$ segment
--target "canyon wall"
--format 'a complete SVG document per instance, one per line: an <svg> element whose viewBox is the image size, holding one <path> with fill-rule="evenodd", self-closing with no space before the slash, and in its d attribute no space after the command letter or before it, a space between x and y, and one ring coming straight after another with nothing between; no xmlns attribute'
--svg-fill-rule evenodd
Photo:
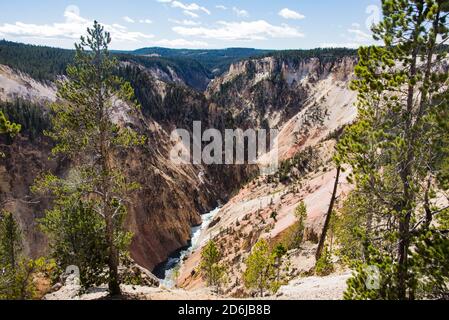
<svg viewBox="0 0 449 320"><path fill-rule="evenodd" d="M272 177L257 177L248 183L222 208L210 227L201 236L203 245L210 239L214 239L220 249L227 272L228 281L224 289L225 293L237 297L243 297L247 295L243 282L244 263L255 243L261 238L268 239L270 243L275 243L281 239L296 220L294 213L300 203L304 202L308 208L306 226L304 250L293 253L291 259L292 265L286 277L293 278L301 273L307 273L315 266L314 256L317 240L321 232L334 184L336 171L332 159L335 142L332 135L354 120L356 116L355 100L357 95L348 88L356 62L356 57L348 56L324 63L317 58L304 59L298 62L272 57L242 62L232 66L229 73L213 81L209 87L207 95L220 101L226 100L235 115L249 113L254 124L265 120L280 129L277 144L281 165L280 171ZM202 250L201 246L183 263L178 280L178 286L188 289L195 289L205 287L198 270ZM339 197L349 193L352 186L346 183L346 172L340 180ZM262 94L271 99L267 105L263 105L257 98Z"/></svg>
<svg viewBox="0 0 449 320"><path fill-rule="evenodd" d="M305 197L318 197L321 202L309 201L319 207L311 210L309 220L312 229L319 229L326 200L321 201L332 178L332 169L327 165L318 166L315 170L328 170L322 175L297 173L291 180L297 182L286 184L255 178L248 184L243 184L256 170L247 166L213 166L191 165L175 166L168 158L173 144L170 140L170 132L175 128L191 129L193 121L202 121L204 128L277 128L281 131L278 142L282 160L290 159L309 146L318 146L320 163L329 163L331 143L320 143L328 134L355 118L354 94L347 89L356 60L353 56L344 56L332 59L271 56L263 58L246 60L233 64L228 72L210 82L205 92L198 91L198 86L191 88L185 76L169 68L148 68L135 61L122 64L126 77L133 84L142 107L142 113L134 121L133 125L148 138L146 145L120 156L118 160L124 164L127 175L140 183L141 189L134 194L127 219L127 228L135 234L131 249L132 256L140 264L150 270L165 261L169 255L188 244L192 226L201 223L201 214L232 198L220 213L219 219L204 237L216 236L222 246L232 242L236 252L230 252L228 262L235 267L257 239L265 234L268 224L259 224L257 216L267 222L273 209L279 210L279 219L271 230L270 237L275 237L291 224L294 206ZM12 142L3 137L0 144L7 157L0 160L0 194L7 207L18 215L23 233L26 237L25 247L32 256L45 255L47 248L46 239L39 230L37 221L49 205L48 199L35 199L29 189L37 175L43 171L50 171L63 176L70 164L50 157L52 142L41 136L33 141L21 134ZM5 101L21 98L42 106L42 112L47 113L46 105L57 98L54 84L44 84L6 66L0 66L0 100ZM188 262L181 276L181 284L188 287L196 281L188 276L197 264L198 251ZM202 74L198 74L197 85L204 86L210 81ZM117 113L117 122L126 117L123 110ZM221 231L232 229L234 236L224 235ZM299 180L308 182L298 187ZM242 238L247 244L239 244Z"/></svg>
<svg viewBox="0 0 449 320"><path fill-rule="evenodd" d="M175 166L170 162L169 153L173 145L168 132L152 118L141 115L134 120L139 132L147 137L147 144L133 150L125 155L120 155L119 161L124 164L126 175L140 183L141 189L134 194L127 220L127 228L135 234L131 248L132 257L140 264L150 270L167 259L171 253L187 245L190 239L191 227L201 222L200 215L214 208L220 195L215 192L215 188L206 178L201 178L201 173L207 170L201 166ZM21 134L12 141L4 136L0 138L1 151L7 156L0 159L0 186L1 202L5 204L5 208L16 213L24 236L26 252L35 257L43 255L48 251L45 237L39 230L38 223L49 203L48 199L37 199L29 190L38 174L49 171L61 176L66 174L69 164L60 159L51 157L52 142L42 135L32 141L25 135ZM32 102L42 107L42 113L48 113L47 104L56 101L56 86L41 83L22 73L17 72L6 66L0 66L0 101L13 101L19 98ZM116 122L125 117L123 110L118 112Z"/></svg>

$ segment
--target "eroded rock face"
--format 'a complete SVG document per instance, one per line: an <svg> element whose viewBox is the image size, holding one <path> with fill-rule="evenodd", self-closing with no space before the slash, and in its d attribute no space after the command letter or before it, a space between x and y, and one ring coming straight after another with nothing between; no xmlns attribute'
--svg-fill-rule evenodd
<svg viewBox="0 0 449 320"><path fill-rule="evenodd" d="M47 84L44 84L36 80L25 74L14 71L12 68L4 65L0 65L0 101L4 101L17 98L20 98L31 101L43 103L56 100L56 94L55 87Z"/></svg>
<svg viewBox="0 0 449 320"><path fill-rule="evenodd" d="M189 128L194 120L201 120L208 127L228 128L277 127L281 130L279 145L282 159L288 159L307 146L316 144L330 132L354 118L355 112L352 105L355 95L351 95L347 87L355 61L355 57L345 57L331 63L323 63L313 58L294 61L277 57L260 58L233 64L228 73L214 80L204 94L185 86L177 87L180 82L176 75L156 70L147 70L139 80L148 82L151 99L142 106L144 111L135 124L148 139L147 145L118 156L118 160L123 164L127 175L141 184L141 189L133 194L126 227L135 234L131 248L132 256L137 263L150 270L167 259L169 255L188 244L191 233L191 227L201 222L200 214L214 209L219 200L226 200L235 191L254 169L249 167L185 165L176 167L168 158L172 144L169 131L177 127ZM1 148L9 157L0 160L0 187L3 200L10 199L6 207L18 214L21 226L27 241L25 245L29 253L35 257L45 253L47 246L45 237L38 231L37 220L49 205L48 201L42 200L38 203L26 203L23 199L32 199L29 188L38 174L46 170L63 176L69 165L61 160L48 160L52 143L44 139L31 141L21 135L13 143ZM211 232L230 227L237 222L241 214L250 216L247 231L237 234L248 243L235 242L230 248L238 246L230 256L230 261L236 265L243 259L243 255L262 234L263 228L255 228L251 208L239 211L238 201L253 203L258 208L261 199L270 198L270 194L278 190L278 185L265 187L244 188L227 206L219 221L211 228ZM16 73L9 68L0 67L0 99L13 99L18 96L43 104L56 98L55 87L42 85L25 75ZM307 194L313 194L313 189L294 192L285 187L279 205L283 206L281 231L292 223L294 206ZM116 121L126 121L126 108L117 108ZM316 221L320 222L320 212L316 211ZM267 220L272 212L266 209ZM189 272L196 266L193 259L192 268Z"/></svg>
<svg viewBox="0 0 449 320"><path fill-rule="evenodd" d="M178 167L171 164L168 155L169 142L166 134L155 133L154 140L149 139L149 144L143 148L134 150L120 160L125 164L125 171L129 177L140 183L141 189L133 194L126 227L135 234L132 244L131 252L136 261L143 266L151 270L160 263L166 260L171 253L187 245L191 235L191 227L201 222L200 214L204 213L213 208L216 203L217 195L210 192L214 189L200 181L199 174L204 168L194 168L190 166ZM23 136L19 136L9 145L5 138L0 138L1 149L7 156L0 160L0 201L6 203L5 208L17 214L25 240L25 250L34 258L45 254L47 247L46 239L39 229L37 220L43 216L45 210L50 204L48 199L38 199L31 193L30 188L39 174L50 171L60 176L66 174L69 164L57 159L50 159L51 141L41 138L32 142Z"/></svg>
<svg viewBox="0 0 449 320"><path fill-rule="evenodd" d="M245 268L245 261L254 245L259 239L264 238L273 243L281 239L285 233L296 221L294 213L299 203L304 202L308 209L305 238L312 243L319 238L335 180L335 169L332 162L332 158L335 142L328 135L354 120L356 116L355 100L357 95L349 89L349 83L352 78L356 59L352 57L346 57L325 65L313 58L293 64L289 61L280 61L272 57L238 64L232 67L230 73L214 81L209 88L210 98L230 102L234 113L250 112L279 125L280 132L277 143L280 161L289 160L310 147L315 150L316 158L309 171L303 172L291 168L283 178L257 178L247 184L222 208L213 225L201 236L205 239L214 239L223 253L223 262L227 268L228 283L225 285L224 292L235 297L247 296L250 292L245 290L242 279ZM178 286L191 290L204 287L204 282L196 271L199 264L202 248L198 248L187 259L181 269L178 281ZM273 99L269 109L260 109L256 97L263 92L257 89L261 84L266 89L275 86L281 100ZM344 197L349 193L352 187L344 183L347 172L341 178L339 196ZM296 113L289 116L282 107L281 102L289 101L288 108ZM306 267L314 264L314 254L313 249L307 258L310 262ZM247 103L249 111L241 108L241 104ZM282 80L273 83L273 76ZM216 92L227 93L221 97ZM280 114L275 110L281 110L282 116L274 116ZM268 96L275 91L268 91ZM248 77L248 72L254 76Z"/></svg>
<svg viewBox="0 0 449 320"><path fill-rule="evenodd" d="M127 221L127 228L135 234L131 248L131 254L139 264L150 270L167 259L170 254L188 244L191 234L191 227L201 222L200 214L207 212L215 206L218 198L214 185L209 182L207 176L200 178L200 173L207 170L201 166L177 166L170 162L169 152L173 146L167 130L150 118L139 115L135 121L140 133L147 137L148 144L120 155L116 159L123 164L127 175L132 179L140 183L141 189L133 195ZM8 156L0 159L0 201L5 204L6 209L16 213L25 239L25 251L35 258L47 253L47 242L45 236L39 231L38 220L50 206L49 199L38 199L29 191L36 177L41 173L50 171L60 176L66 174L69 164L61 159L50 159L52 142L42 136L33 141L21 134L12 141L5 137L0 137L1 151ZM6 67L1 67L0 87L2 87L1 100L6 101L20 97L41 105L45 111L45 103L54 101L56 95L54 87L41 85L27 76L17 73ZM114 120L118 122L130 121L126 114L126 108L118 104Z"/></svg>
<svg viewBox="0 0 449 320"><path fill-rule="evenodd" d="M191 227L201 223L200 214L206 213L214 207L218 196L213 187L207 179L201 179L200 173L205 171L205 167L188 165L179 166L174 164L170 161L169 155L172 145L166 132L159 125L153 124L156 129L146 133L148 137L148 145L135 150L129 155L123 159L128 176L142 187L132 195L132 203L127 222L128 227L135 235L132 243L131 250L134 259L141 265L151 270L167 259L169 255L181 248L187 246L191 236Z"/></svg>
<svg viewBox="0 0 449 320"><path fill-rule="evenodd" d="M307 103L313 99L314 88L319 82L326 81L346 83L352 74L357 61L354 56L347 56L323 61L318 58L311 58L297 59L272 56L264 58L242 61L232 65L228 73L212 81L207 90L207 96L218 105L225 105L241 124L248 126L271 127L280 127L300 111Z"/></svg>
<svg viewBox="0 0 449 320"><path fill-rule="evenodd" d="M65 170L67 164L49 159L51 147L50 142L46 139L41 138L31 143L28 138L19 136L14 139L14 143L5 137L0 137L0 142L1 150L6 156L0 159L0 203L4 204L4 208L14 213L18 219L22 233L25 239L24 244L25 253L35 257L41 256L47 253L47 244L46 239L39 229L37 220L43 217L43 212L49 205L48 201L42 199L38 199L30 193L30 187L38 175L43 172L51 171L57 174L62 174Z"/></svg>

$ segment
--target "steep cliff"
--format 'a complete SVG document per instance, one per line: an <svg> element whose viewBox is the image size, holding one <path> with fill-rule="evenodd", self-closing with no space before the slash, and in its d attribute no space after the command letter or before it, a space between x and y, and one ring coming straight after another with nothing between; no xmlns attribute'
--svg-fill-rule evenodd
<svg viewBox="0 0 449 320"><path fill-rule="evenodd" d="M229 72L222 76L213 80L207 89L207 96L218 105L225 106L232 113L239 125L278 128L295 115L307 104L314 99L315 91L320 89L316 87L325 80L339 82L345 82L353 70L355 58L350 54L328 57L302 57L303 52L294 52L287 55L276 54L263 58L242 61L231 65Z"/></svg>
<svg viewBox="0 0 449 320"><path fill-rule="evenodd" d="M207 170L201 166L175 166L170 162L169 153L173 145L168 132L152 118L141 115L135 121L141 133L148 137L148 144L125 155L120 156L125 165L127 174L141 184L141 189L135 194L128 217L127 226L135 235L130 251L137 262L150 269L167 259L171 253L188 244L191 227L201 222L200 214L212 209L220 197L214 190L214 186L207 181L207 176L201 177L200 173ZM4 137L0 140L1 150L8 156L0 160L1 181L0 186L1 201L6 203L6 208L18 214L23 233L26 238L25 245L27 252L34 256L43 255L46 250L46 239L39 231L37 221L42 215L49 204L46 199L37 199L30 193L30 188L39 172L50 171L63 176L69 165L61 159L50 159L51 142L40 133L39 137L31 141L29 137L23 133L12 141ZM50 84L43 84L22 73L16 72L7 66L0 66L0 74L1 102L14 101L19 98L33 103L41 107L41 113L47 113L46 104L55 101L56 97L55 87ZM126 115L118 111L117 121Z"/></svg>
<svg viewBox="0 0 449 320"><path fill-rule="evenodd" d="M306 238L308 250L292 253L292 267L286 276L292 278L302 272L309 272L314 265L315 242L320 233L329 202L335 178L335 171L331 159L335 143L331 135L355 119L356 113L355 102L356 94L349 90L349 83L353 76L353 70L357 59L352 56L343 56L325 63L314 57L295 61L274 57L248 61L233 65L228 74L212 82L207 93L216 103L227 103L236 116L241 115L249 126L265 121L269 122L271 126L279 126L280 132L277 141L277 147L281 164L279 172L271 177L258 177L247 184L222 208L208 230L201 236L203 245L208 239L214 239L223 252L223 259L228 271L228 282L225 289L226 293L238 297L245 295L242 279L245 259L258 239L265 238L273 243L280 239L295 222L294 210L303 200L309 209L306 224ZM204 284L197 270L200 258L201 246L183 263L177 285L189 289L203 288ZM351 188L342 176L339 194L347 194ZM265 97L264 103L257 100L259 96Z"/></svg>
<svg viewBox="0 0 449 320"><path fill-rule="evenodd" d="M141 265L151 269L163 262L174 252L188 244L192 227L201 223L200 215L215 207L219 201L228 200L231 194L237 194L221 211L213 226L202 238L215 237L224 248L230 268L238 265L260 236L277 237L293 223L293 209L304 198L310 206L309 227L312 233L318 231L327 202L323 200L333 178L332 169L328 165L332 143L321 141L331 132L352 120L356 113L352 104L355 97L347 88L356 59L346 53L334 56L316 56L302 52L293 52L286 55L273 54L263 58L246 60L232 64L228 72L212 81L204 93L199 91L197 84L208 84L207 73L196 73L200 82L193 84L185 79L196 79L182 72L173 65L158 67L157 63L134 59L122 60L120 74L132 83L142 107L142 114L132 121L141 133L148 137L147 145L120 156L128 175L140 183L141 189L134 194L126 225L135 235L131 249L132 256ZM170 132L175 128L183 128L191 131L193 121L202 121L203 129L216 128L222 131L226 128L277 127L280 131L278 142L281 160L292 159L309 146L315 146L317 155L308 168L288 168L271 179L257 178L242 186L255 171L251 166L213 166L191 165L175 166L168 158L173 144L170 140ZM37 227L37 221L49 204L45 199L34 199L29 189L38 173L49 170L62 176L70 165L59 159L49 159L51 142L42 136L34 140L22 133L13 143L4 139L0 142L2 149L8 156L0 161L2 201L7 200L7 207L18 213L26 242L27 249L34 257L46 252L46 240ZM43 114L48 113L44 105L56 99L55 86L49 81L42 82L6 66L0 66L0 101L13 101L20 98L41 106ZM198 262L198 250L186 263L181 273L180 284L187 287L201 285L201 280L190 275ZM274 209L278 212L278 219L274 226L270 218ZM126 112L122 110L117 113L117 122L126 117ZM235 292L242 287L233 283L228 290ZM237 267L233 280L241 272Z"/></svg>

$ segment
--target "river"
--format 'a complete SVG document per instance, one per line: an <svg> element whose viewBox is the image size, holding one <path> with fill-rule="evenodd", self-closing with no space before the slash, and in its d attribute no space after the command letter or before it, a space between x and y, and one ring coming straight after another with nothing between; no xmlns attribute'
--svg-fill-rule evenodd
<svg viewBox="0 0 449 320"><path fill-rule="evenodd" d="M161 284L167 288L174 288L176 284L176 280L177 274L183 262L186 257L197 249L202 246L201 235L208 227L220 210L220 208L216 208L216 209L206 214L202 215L202 225L192 228L192 234L191 239L190 246L181 250L176 253L171 257L163 264L155 270L154 274L159 278L160 278Z"/></svg>

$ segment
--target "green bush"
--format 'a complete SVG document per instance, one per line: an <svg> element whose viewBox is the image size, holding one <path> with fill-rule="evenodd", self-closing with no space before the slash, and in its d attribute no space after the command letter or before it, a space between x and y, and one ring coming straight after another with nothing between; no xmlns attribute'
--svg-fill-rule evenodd
<svg viewBox="0 0 449 320"><path fill-rule="evenodd" d="M315 271L315 273L319 276L326 276L331 274L334 270L334 266L332 260L332 256L330 251L328 247L326 246L323 251L321 258L316 262Z"/></svg>

